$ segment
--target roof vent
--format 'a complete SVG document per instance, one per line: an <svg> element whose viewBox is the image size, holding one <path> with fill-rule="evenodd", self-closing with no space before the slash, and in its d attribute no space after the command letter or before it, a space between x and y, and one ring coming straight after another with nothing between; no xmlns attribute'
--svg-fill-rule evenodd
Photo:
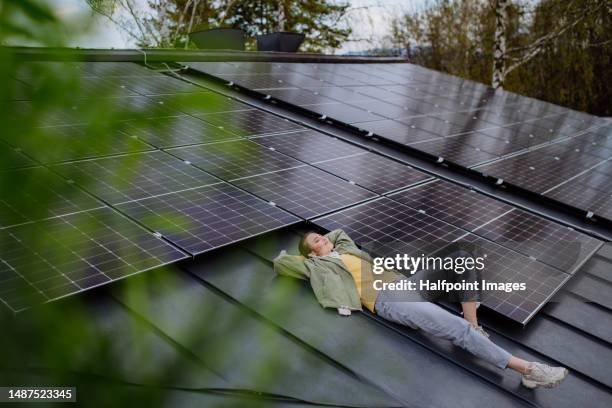
<svg viewBox="0 0 612 408"><path fill-rule="evenodd" d="M305 35L296 33L286 32L275 32L270 34L258 35L257 38L257 51L264 51L287 52L293 53L297 52L300 46L305 39Z"/></svg>
<svg viewBox="0 0 612 408"><path fill-rule="evenodd" d="M216 28L214 29L203 30L190 33L188 38L200 49L215 49L236 50L245 51L245 46L246 36L244 31L240 29L220 28Z"/></svg>

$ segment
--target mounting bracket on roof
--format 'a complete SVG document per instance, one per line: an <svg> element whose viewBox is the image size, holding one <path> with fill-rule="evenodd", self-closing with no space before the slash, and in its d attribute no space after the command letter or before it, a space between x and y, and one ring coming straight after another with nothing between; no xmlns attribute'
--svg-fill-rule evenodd
<svg viewBox="0 0 612 408"><path fill-rule="evenodd" d="M319 117L320 118L318 119L323 121L327 119L327 116L325 115L323 115Z"/></svg>
<svg viewBox="0 0 612 408"><path fill-rule="evenodd" d="M371 131L370 131L369 132L368 131L366 135L367 137L371 137L375 134Z"/></svg>
<svg viewBox="0 0 612 408"><path fill-rule="evenodd" d="M502 185L504 182L503 178L498 178L495 183L495 185Z"/></svg>
<svg viewBox="0 0 612 408"><path fill-rule="evenodd" d="M439 163L440 164L444 162L444 158L440 156L439 156L436 161L436 163Z"/></svg>
<svg viewBox="0 0 612 408"><path fill-rule="evenodd" d="M231 87L235 84L231 81L226 84L226 85L230 87Z"/></svg>
<svg viewBox="0 0 612 408"><path fill-rule="evenodd" d="M161 239L163 236L162 234L158 232L154 232L153 235L156 236L156 237Z"/></svg>
<svg viewBox="0 0 612 408"><path fill-rule="evenodd" d="M191 165L191 162L187 160L184 160L184 163L188 165Z"/></svg>
<svg viewBox="0 0 612 408"><path fill-rule="evenodd" d="M271 98L271 94L270 96L269 94L265 96L264 99L265 100L270 100Z"/></svg>
<svg viewBox="0 0 612 408"><path fill-rule="evenodd" d="M591 211L588 211L586 215L587 220L588 219L591 219L594 215L595 214Z"/></svg>
<svg viewBox="0 0 612 408"><path fill-rule="evenodd" d="M268 204L272 206L275 206L276 208L276 203L272 201L269 201Z"/></svg>

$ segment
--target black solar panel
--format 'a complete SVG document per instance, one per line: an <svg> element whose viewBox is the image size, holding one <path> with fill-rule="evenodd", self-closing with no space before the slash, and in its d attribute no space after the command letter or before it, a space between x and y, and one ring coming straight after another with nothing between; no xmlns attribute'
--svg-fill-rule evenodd
<svg viewBox="0 0 612 408"><path fill-rule="evenodd" d="M454 137L434 140L411 144L412 147L461 165L467 167L475 166L497 158L494 154L488 153L479 149L463 143L459 140L454 140Z"/></svg>
<svg viewBox="0 0 612 408"><path fill-rule="evenodd" d="M439 136L410 126L393 120L384 120L378 121L355 124L365 130L402 144L409 144L417 142L439 139Z"/></svg>
<svg viewBox="0 0 612 408"><path fill-rule="evenodd" d="M226 183L213 185L121 204L117 208L151 229L161 234L166 238L188 252L194 255L285 226L297 223L299 219L288 213Z"/></svg>
<svg viewBox="0 0 612 408"><path fill-rule="evenodd" d="M220 180L181 160L164 152L155 151L151 152L74 162L54 166L54 169L108 203L113 204L194 188L216 183Z"/></svg>
<svg viewBox="0 0 612 408"><path fill-rule="evenodd" d="M91 197L59 176L42 167L32 167L23 169L0 172L0 184L3 188L0 192L0 228L35 220L87 210L103 206L101 202Z"/></svg>
<svg viewBox="0 0 612 408"><path fill-rule="evenodd" d="M202 88L183 80L165 75L159 75L157 76L120 77L114 79L118 84L123 86L142 95L150 95L169 94L195 92L202 91Z"/></svg>
<svg viewBox="0 0 612 408"><path fill-rule="evenodd" d="M151 150L151 146L136 138L130 137L119 131L120 124L107 124L108 128L100 127L93 129L87 126L58 126L33 129L31 133L26 136L11 135L14 137L9 142L21 148L24 152L43 163L50 163L85 158L104 156L123 153Z"/></svg>
<svg viewBox="0 0 612 408"><path fill-rule="evenodd" d="M302 162L248 140L236 141L184 147L167 150L172 154L197 166L225 180L229 180L261 174L304 165Z"/></svg>
<svg viewBox="0 0 612 408"><path fill-rule="evenodd" d="M544 194L546 196L568 204L581 209L592 212L605 218L612 219L612 192L599 190L592 188L580 183L572 181L559 186Z"/></svg>
<svg viewBox="0 0 612 408"><path fill-rule="evenodd" d="M459 229L388 198L380 198L312 221L326 230L342 229L357 243L369 251L374 256L393 256L399 253L405 253L411 256L419 256L423 253L427 254L435 251L463 236L465 232Z"/></svg>
<svg viewBox="0 0 612 408"><path fill-rule="evenodd" d="M30 159L26 156L18 149L17 150L11 147L0 141L0 170L6 170L20 168L34 165L35 163Z"/></svg>
<svg viewBox="0 0 612 408"><path fill-rule="evenodd" d="M409 166L399 163L375 153L367 153L359 155L316 163L315 166L360 185L379 194L384 194L432 178L426 174L414 169Z"/></svg>
<svg viewBox="0 0 612 408"><path fill-rule="evenodd" d="M310 166L300 167L233 181L232 183L303 218L307 219L333 211L362 201L376 196L375 194L341 179Z"/></svg>
<svg viewBox="0 0 612 408"><path fill-rule="evenodd" d="M0 242L0 299L15 312L36 303L56 299L107 283L127 276L186 258L185 254L107 207L13 227L4 230Z"/></svg>
<svg viewBox="0 0 612 408"><path fill-rule="evenodd" d="M475 233L521 253L535 258L540 261L548 264L568 273L574 273L601 245L600 241L581 233L548 220L517 209L506 213L477 229Z"/></svg>
<svg viewBox="0 0 612 408"><path fill-rule="evenodd" d="M336 103L336 100L323 96L315 92L308 90L297 88L288 88L286 89L280 89L266 90L265 93L273 97L298 106L307 105L314 105L330 103Z"/></svg>
<svg viewBox="0 0 612 408"><path fill-rule="evenodd" d="M164 148L222 141L239 138L237 136L219 127L192 116L180 116L174 117L133 121L125 121L120 124L120 131L128 136L140 139L158 148Z"/></svg>
<svg viewBox="0 0 612 408"><path fill-rule="evenodd" d="M273 148L278 151L306 162L311 163L347 156L364 153L366 150L333 137L314 131L306 131L270 136L253 138L252 141L267 147Z"/></svg>
<svg viewBox="0 0 612 408"><path fill-rule="evenodd" d="M247 110L252 109L252 107L228 97L220 95L214 92L204 91L205 92L184 93L169 95L158 95L149 97L156 103L166 107L175 111L191 115L199 115L209 113L231 112L241 110Z"/></svg>
<svg viewBox="0 0 612 408"><path fill-rule="evenodd" d="M570 279L571 275L559 271L545 264L529 258L504 247L475 236L469 235L461 240L478 245L486 255L485 266L482 272L482 278L488 282L513 284L514 283L525 283L526 290L522 291L512 291L508 292L496 290L486 290L482 292L484 305L513 320L525 325L545 303Z"/></svg>
<svg viewBox="0 0 612 408"><path fill-rule="evenodd" d="M367 111L367 110L355 107L342 103L327 103L329 104L311 105L303 105L304 108L317 113L328 118L337 120L343 122L350 123L370 121L374 121L382 119L383 117Z"/></svg>
<svg viewBox="0 0 612 408"><path fill-rule="evenodd" d="M230 132L242 137L259 135L281 133L296 130L303 130L303 127L286 119L259 110L253 109L231 112L196 115L202 119Z"/></svg>
<svg viewBox="0 0 612 408"><path fill-rule="evenodd" d="M471 231L515 208L498 200L446 181L438 180L392 194L392 198L415 209L459 227Z"/></svg>

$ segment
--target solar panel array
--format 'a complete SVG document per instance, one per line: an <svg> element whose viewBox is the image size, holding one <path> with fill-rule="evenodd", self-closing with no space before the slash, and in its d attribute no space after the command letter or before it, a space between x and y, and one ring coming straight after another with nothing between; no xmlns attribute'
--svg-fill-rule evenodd
<svg viewBox="0 0 612 408"><path fill-rule="evenodd" d="M319 132L305 129L302 125L177 78L130 63L25 63L15 79L21 90L10 104L14 119L12 131L0 134L0 151L10 159L2 163L1 182L16 179L28 181L19 194L0 197L0 300L16 311L36 301L49 301L308 219L328 228L342 227L359 242L373 243L388 255L402 250L431 251L440 243L471 237L482 241L501 259L511 253L520 264L514 272L524 275L533 272L533 290L519 302L516 298L486 300L489 306L511 316L524 323L542 305L536 301L553 293L598 246L599 242L577 232L466 189L441 181L428 182L432 177L397 160ZM545 104L508 94L491 95L482 87L408 65L337 66L320 64L196 63L203 70L311 110L410 145L472 166L552 140L560 140L552 154L576 159L577 149L603 161L606 156L592 146L606 143L606 135L588 133L579 147L569 135L590 126L591 119ZM72 99L42 112L35 95L43 87L49 71L61 78L79 77L81 86ZM42 118L25 136L18 130L30 116ZM605 188L605 171L599 183L588 183L588 188L599 192ZM580 156L573 168L596 163ZM533 238L539 238L538 245L524 245Z"/></svg>
<svg viewBox="0 0 612 408"><path fill-rule="evenodd" d="M612 173L606 165L612 160L612 124L604 119L503 91L495 92L483 85L409 64L351 64L243 62L202 63L186 61L187 66L215 76L225 81L257 91L264 95L307 109L323 118L330 118L357 127L363 131L403 144L465 167L474 168L510 183L612 220L610 191L587 187L580 183L586 178L601 177L602 173L610 180Z"/></svg>
<svg viewBox="0 0 612 408"><path fill-rule="evenodd" d="M436 181L409 189L399 194L386 197L315 219L314 223L328 230L342 229L366 250L376 256L391 256L404 253L410 256L433 255L453 242L471 243L478 246L486 258L481 278L487 281L501 284L525 282L526 290L509 292L488 290L483 291L483 304L524 325L559 289L571 276L574 271L600 247L601 242L542 218L519 210L478 193L444 182ZM472 210L464 218L460 217L461 210ZM408 198L409 205L403 204L403 197ZM438 201L435 189L441 194ZM522 228L522 224L529 224L528 228ZM457 200L448 202L455 195Z"/></svg>

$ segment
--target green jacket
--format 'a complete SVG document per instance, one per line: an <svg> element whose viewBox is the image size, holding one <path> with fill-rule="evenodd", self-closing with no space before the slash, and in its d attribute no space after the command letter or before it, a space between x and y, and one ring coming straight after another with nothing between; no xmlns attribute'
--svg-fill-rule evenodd
<svg viewBox="0 0 612 408"><path fill-rule="evenodd" d="M335 258L329 256L308 258L298 255L289 255L283 250L280 255L274 259L274 269L278 274L301 279L308 280L319 303L325 308L343 308L351 310L363 310L356 286L352 276L345 266L341 259ZM335 230L325 235L334 245L336 251L340 254L350 254L369 262L373 262L371 258L366 252L360 250L343 230Z"/></svg>

